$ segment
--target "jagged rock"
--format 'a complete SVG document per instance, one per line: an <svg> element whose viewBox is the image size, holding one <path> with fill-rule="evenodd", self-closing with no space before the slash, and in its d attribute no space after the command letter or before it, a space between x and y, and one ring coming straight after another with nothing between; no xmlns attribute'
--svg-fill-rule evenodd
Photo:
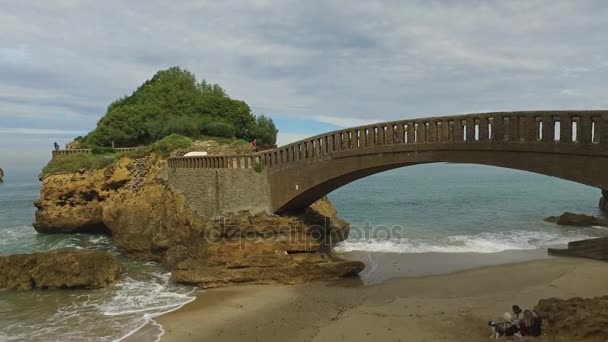
<svg viewBox="0 0 608 342"><path fill-rule="evenodd" d="M549 248L548 253L555 256L576 257L582 257L597 260L608 261L608 237L590 239L570 242L567 249L561 249Z"/></svg>
<svg viewBox="0 0 608 342"><path fill-rule="evenodd" d="M608 190L602 190L602 196L599 203L599 207L604 211L608 212Z"/></svg>
<svg viewBox="0 0 608 342"><path fill-rule="evenodd" d="M40 200L36 202L37 210L35 227L38 232L80 232L93 229L104 230L111 235L116 246L127 255L142 259L159 261L174 273L174 281L210 287L235 283L266 283L270 282L291 283L311 280L328 279L355 274L364 268L363 263L342 261L331 256L331 247L348 236L349 224L340 219L328 199L322 199L303 212L286 217L267 214L252 215L247 212L235 213L218 220L201 216L192 209L184 195L173 190L167 181L166 162L157 158L148 157L140 159L123 158L116 165L100 170L69 174L44 176ZM212 145L206 147L224 153L226 148Z"/></svg>
<svg viewBox="0 0 608 342"><path fill-rule="evenodd" d="M557 217L553 216L544 219L548 222L552 222L559 225L578 226L582 227L587 226L593 226L597 225L608 226L608 222L607 221L590 215L570 213L571 212L566 212L561 215Z"/></svg>
<svg viewBox="0 0 608 342"><path fill-rule="evenodd" d="M605 342L608 338L608 296L595 298L586 299L580 298L574 298L565 300L553 298L540 300L535 310L545 322L544 330L551 339L551 341L572 341Z"/></svg>
<svg viewBox="0 0 608 342"><path fill-rule="evenodd" d="M91 232L102 232L107 231L102 218L103 208L107 199L131 181L133 177L128 169L133 161L125 157L115 165L105 169L47 176L43 177L40 199L33 204L37 207L34 228L40 233L68 233Z"/></svg>
<svg viewBox="0 0 608 342"><path fill-rule="evenodd" d="M291 284L308 282L316 280L329 280L356 275L363 270L364 266L360 261L347 261L323 257L318 254L303 254L291 255L279 252L276 258L264 260L257 260L239 259L239 263L216 267L201 266L190 269L172 271L172 279L176 282L199 286L205 288L224 286L233 284L252 283L260 284L277 283Z"/></svg>
<svg viewBox="0 0 608 342"><path fill-rule="evenodd" d="M79 288L90 289L101 288L115 282L119 277L122 267L117 258L108 252L89 250L76 250L72 251L53 251L41 253L4 256L0 256L0 288L16 290L47 289L72 289Z"/></svg>

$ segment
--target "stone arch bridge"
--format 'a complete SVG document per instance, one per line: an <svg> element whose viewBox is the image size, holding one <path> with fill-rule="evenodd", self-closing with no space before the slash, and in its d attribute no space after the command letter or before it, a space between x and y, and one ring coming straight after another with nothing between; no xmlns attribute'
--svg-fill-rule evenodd
<svg viewBox="0 0 608 342"><path fill-rule="evenodd" d="M498 112L394 121L350 128L319 135L278 148L248 155L184 157L171 158L168 162L169 180L172 185L185 193L196 209L204 214L211 215L244 210L280 213L302 209L334 190L355 180L383 171L417 164L443 162L482 164L528 171L573 181L602 189L608 189L608 111L531 111L525 112Z"/></svg>

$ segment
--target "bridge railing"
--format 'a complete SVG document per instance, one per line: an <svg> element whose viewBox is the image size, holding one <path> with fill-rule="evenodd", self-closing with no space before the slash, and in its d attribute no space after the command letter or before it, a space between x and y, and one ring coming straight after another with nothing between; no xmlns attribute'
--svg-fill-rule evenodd
<svg viewBox="0 0 608 342"><path fill-rule="evenodd" d="M89 149L65 149L61 150L53 150L52 152L52 156L53 158L60 155L81 154L91 154L93 150ZM137 148L115 148L114 150L118 152L129 152L134 150Z"/></svg>
<svg viewBox="0 0 608 342"><path fill-rule="evenodd" d="M335 131L300 141L275 149L249 155L223 156L179 157L169 159L169 167L178 168L253 168L257 165L272 167L348 150L387 145L410 144L471 144L492 142L498 143L571 144L597 144L608 145L608 111L539 111L537 112L503 112L472 114L446 117L437 117L395 121L368 125Z"/></svg>

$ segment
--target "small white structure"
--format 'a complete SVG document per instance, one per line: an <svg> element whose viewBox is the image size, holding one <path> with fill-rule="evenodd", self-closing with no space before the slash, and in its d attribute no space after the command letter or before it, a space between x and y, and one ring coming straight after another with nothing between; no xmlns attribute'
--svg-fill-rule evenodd
<svg viewBox="0 0 608 342"><path fill-rule="evenodd" d="M184 155L185 157L196 156L206 156L209 154L206 152L189 152Z"/></svg>
<svg viewBox="0 0 608 342"><path fill-rule="evenodd" d="M189 152L185 154L184 153L184 157L197 157L206 156L207 154L207 152Z"/></svg>

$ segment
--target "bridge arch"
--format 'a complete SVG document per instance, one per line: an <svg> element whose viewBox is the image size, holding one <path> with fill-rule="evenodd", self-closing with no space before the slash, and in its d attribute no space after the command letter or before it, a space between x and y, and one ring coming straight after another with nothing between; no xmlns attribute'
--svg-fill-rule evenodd
<svg viewBox="0 0 608 342"><path fill-rule="evenodd" d="M532 112L504 112L486 113L396 121L350 128L320 135L275 149L245 156L222 156L175 158L169 159L169 167L204 168L249 168L264 169L268 176L272 211L278 213L304 208L328 193L355 180L383 171L416 164L443 162L480 164L528 171L569 180L603 189L608 189L608 111L536 111Z"/></svg>
<svg viewBox="0 0 608 342"><path fill-rule="evenodd" d="M284 212L305 208L319 199L333 191L356 180L378 173L393 169L423 164L444 162L495 166L537 173L560 178L600 188L606 183L598 184L597 180L606 176L600 174L602 170L608 170L608 157L599 164L594 160L584 156L568 155L561 155L533 152L492 151L474 150L452 151L432 151L407 151L376 154L347 156L329 161L321 161L313 166L303 165L290 172L278 172L271 177L271 184L274 204L277 212Z"/></svg>

